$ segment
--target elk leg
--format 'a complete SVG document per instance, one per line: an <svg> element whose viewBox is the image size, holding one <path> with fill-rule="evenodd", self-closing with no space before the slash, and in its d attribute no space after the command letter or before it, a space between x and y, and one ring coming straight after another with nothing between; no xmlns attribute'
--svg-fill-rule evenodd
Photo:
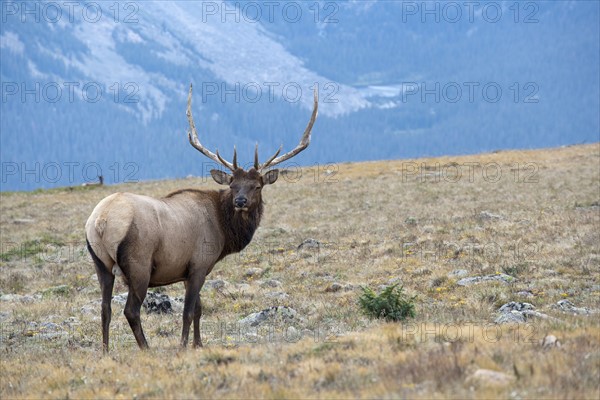
<svg viewBox="0 0 600 400"><path fill-rule="evenodd" d="M197 311L197 307L200 307L199 298L199 292L204 282L205 276L204 274L197 273L190 275L186 283L186 291L184 303L183 318L183 324L181 342L181 347L186 347L188 342L190 326L196 315ZM194 342L195 344L196 332L195 330L194 337ZM194 328L196 327L196 323L194 323ZM198 318L200 314L198 311ZM199 336L199 329L198 331L198 338Z"/></svg>
<svg viewBox="0 0 600 400"><path fill-rule="evenodd" d="M111 274L102 260L97 256L86 237L87 248L94 262L96 272L101 289L102 295L101 316L102 324L103 346L103 353L107 353L109 348L109 327L111 320L112 313L111 306L112 295L115 277Z"/></svg>
<svg viewBox="0 0 600 400"><path fill-rule="evenodd" d="M96 271L101 288L102 296L101 314L103 343L103 352L107 353L109 349L109 327L111 320L112 313L111 304L113 290L115 277L107 271L104 265L96 265Z"/></svg>
<svg viewBox="0 0 600 400"><path fill-rule="evenodd" d="M194 335L193 344L194 348L202 347L200 332L200 320L202 312L200 293L198 293L195 306L194 315Z"/></svg>
<svg viewBox="0 0 600 400"><path fill-rule="evenodd" d="M148 283L135 284L132 282L129 286L129 291L124 313L132 330L139 347L142 349L147 349L148 345L145 337L143 331L140 318L140 310L148 288Z"/></svg>

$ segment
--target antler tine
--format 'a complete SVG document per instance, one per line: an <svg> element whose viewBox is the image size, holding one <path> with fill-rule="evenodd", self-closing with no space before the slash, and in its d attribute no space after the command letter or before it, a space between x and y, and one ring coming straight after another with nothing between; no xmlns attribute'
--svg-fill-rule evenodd
<svg viewBox="0 0 600 400"><path fill-rule="evenodd" d="M190 144L204 155L209 158L216 162L221 164L229 169L233 172L236 168L236 162L235 149L234 152L234 165L219 157L218 150L216 155L209 150L204 147L199 141L194 122L191 109L192 93L192 84L190 84L190 88L188 96L186 113L188 120L190 128L188 132L188 137Z"/></svg>
<svg viewBox="0 0 600 400"><path fill-rule="evenodd" d="M236 147L234 144L233 164L234 169L236 169L238 168L237 161L237 154Z"/></svg>
<svg viewBox="0 0 600 400"><path fill-rule="evenodd" d="M258 149L258 143L256 143L255 146L254 164L254 168L258 171L260 166L259 164Z"/></svg>
<svg viewBox="0 0 600 400"><path fill-rule="evenodd" d="M236 157L235 152L235 148L234 151L234 159L232 167L229 167L228 164L230 165L227 161L220 156L218 149L216 151L216 155L220 163L227 167L233 171L236 169L237 169Z"/></svg>
<svg viewBox="0 0 600 400"><path fill-rule="evenodd" d="M260 167L260 169L264 169L268 167L279 154L281 151L283 147L283 145L281 145L274 155L270 158L263 164Z"/></svg>
<svg viewBox="0 0 600 400"><path fill-rule="evenodd" d="M259 169L264 169L270 166L274 166L289 159L293 157L302 151L307 148L310 143L311 135L311 131L318 114L318 90L315 84L314 93L314 103L312 115L310 120L298 145L292 150L286 153L281 156L277 157L281 149L277 151L277 152L273 157L263 164L259 166Z"/></svg>

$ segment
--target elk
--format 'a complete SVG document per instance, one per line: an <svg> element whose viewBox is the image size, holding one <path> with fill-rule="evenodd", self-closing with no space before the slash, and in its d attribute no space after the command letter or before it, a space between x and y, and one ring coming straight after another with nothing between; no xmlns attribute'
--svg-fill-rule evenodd
<svg viewBox="0 0 600 400"><path fill-rule="evenodd" d="M193 320L193 347L202 347L199 323L202 312L200 292L206 278L217 262L230 254L239 252L249 244L260 222L263 211L262 190L265 185L273 184L278 178L278 169L268 169L293 157L309 146L312 128L318 114L318 93L315 87L312 115L299 144L292 150L280 156L281 148L264 163L260 164L256 144L253 167L247 170L238 166L235 145L232 163L223 159L217 150L215 155L200 143L191 111L192 89L190 84L186 112L189 125L188 140L193 147L205 156L228 169L231 173L216 169L209 171L215 182L229 187L219 191L190 189L175 191L160 199L129 193L115 193L99 201L85 225L87 246L94 263L102 294L101 316L104 353L109 349L109 327L112 313L111 302L115 276L121 276L129 290L124 312L139 347L144 350L148 345L140 322L140 310L148 288L172 284L183 281L185 286L181 347L187 347L190 327Z"/></svg>

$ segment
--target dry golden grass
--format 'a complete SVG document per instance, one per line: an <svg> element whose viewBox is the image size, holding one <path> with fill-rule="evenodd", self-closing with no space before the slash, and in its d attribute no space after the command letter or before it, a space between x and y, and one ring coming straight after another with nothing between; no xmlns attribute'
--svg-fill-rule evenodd
<svg viewBox="0 0 600 400"><path fill-rule="evenodd" d="M83 225L97 201L118 190L160 196L182 187L218 188L216 184L197 178L70 190L61 189L28 193L1 193L0 213L1 234L0 289L3 294L43 295L32 302L0 301L0 398L186 398L193 397L260 398L399 398L598 398L600 394L600 329L596 315L568 315L553 307L561 298L591 310L600 309L600 144L544 150L502 152L472 156L336 165L302 170L301 177L293 171L265 190L266 214L252 244L243 254L229 257L216 266L209 279L223 279L230 283L224 290L202 289L204 349L181 351L177 348L182 315L141 315L151 351L139 352L120 306L114 303L110 355L101 355L99 289L85 245ZM372 320L361 314L357 301L361 286L375 287L400 281L408 295L416 295L417 318L404 324ZM258 329L258 337L236 325L239 318L273 305L290 305L302 317L291 330L283 323ZM557 320L532 319L527 325L493 325L496 308L509 301L526 301ZM490 282L464 287L449 272L463 268L471 276L504 272L517 277L511 284ZM479 368L503 372L511 382L502 386L477 382L469 377ZM51 339L30 322L59 324L66 333ZM560 338L562 347L543 349L538 343L548 333ZM308 237L321 241L321 248L297 250L298 245ZM168 295L182 296L183 284L163 288ZM245 271L259 267L263 276L247 278ZM275 289L262 284L273 278L283 284ZM284 300L268 297L274 291L286 292ZM335 281L345 288L334 292L326 290ZM128 290L120 281L115 288L115 294ZM68 285L52 294L47 288Z"/></svg>

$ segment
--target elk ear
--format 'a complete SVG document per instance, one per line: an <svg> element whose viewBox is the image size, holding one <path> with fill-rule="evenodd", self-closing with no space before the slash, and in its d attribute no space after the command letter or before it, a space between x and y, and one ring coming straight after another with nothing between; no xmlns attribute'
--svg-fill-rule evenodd
<svg viewBox="0 0 600 400"><path fill-rule="evenodd" d="M278 169L274 169L267 172L267 173L262 176L263 184L264 185L266 185L274 183L278 179L279 171Z"/></svg>
<svg viewBox="0 0 600 400"><path fill-rule="evenodd" d="M223 185L227 185L231 184L232 176L228 174L223 171L215 169L212 169L210 172L212 177L216 183Z"/></svg>

